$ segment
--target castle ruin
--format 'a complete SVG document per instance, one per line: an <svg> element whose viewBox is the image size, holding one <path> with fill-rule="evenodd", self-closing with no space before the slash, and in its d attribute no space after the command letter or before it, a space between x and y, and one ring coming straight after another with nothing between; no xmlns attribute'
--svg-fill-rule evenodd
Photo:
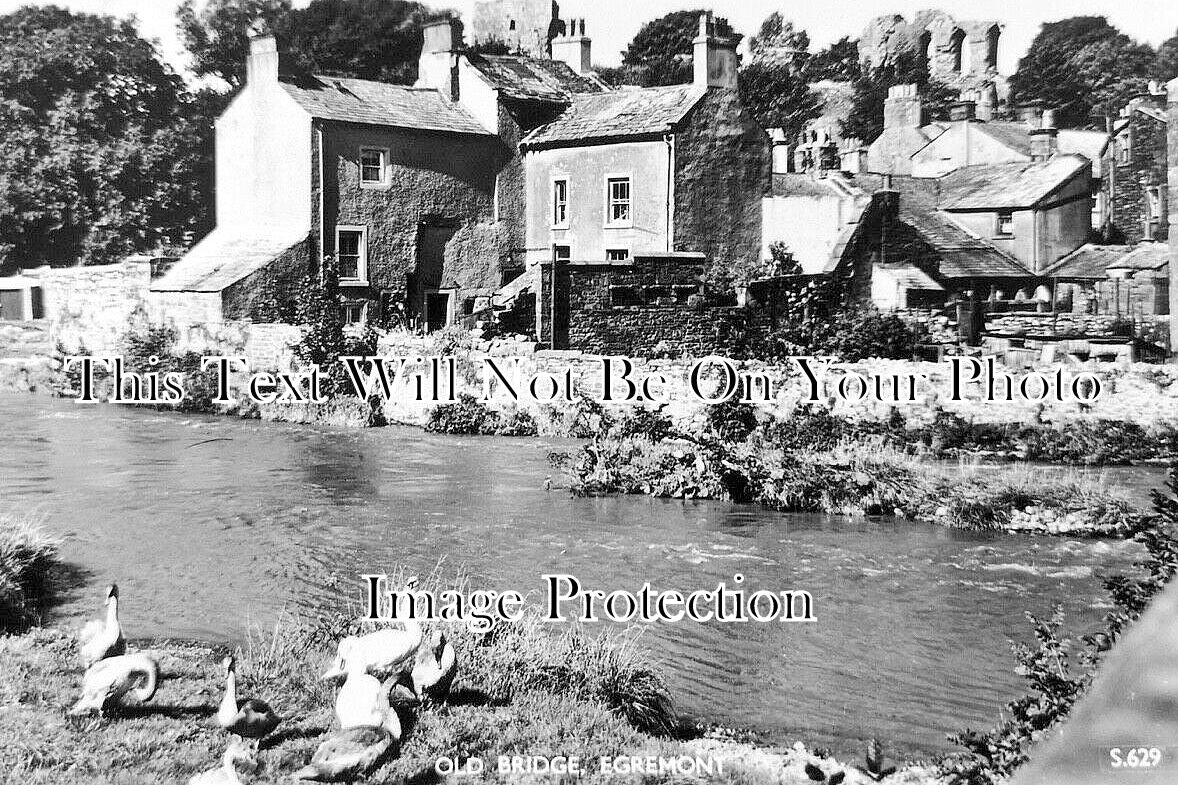
<svg viewBox="0 0 1178 785"><path fill-rule="evenodd" d="M563 33L563 25L559 17L559 7L555 0L481 0L474 5L470 33L472 42L477 44L493 41L503 42L514 52L520 52L538 58L547 58L551 53L551 41Z"/></svg>

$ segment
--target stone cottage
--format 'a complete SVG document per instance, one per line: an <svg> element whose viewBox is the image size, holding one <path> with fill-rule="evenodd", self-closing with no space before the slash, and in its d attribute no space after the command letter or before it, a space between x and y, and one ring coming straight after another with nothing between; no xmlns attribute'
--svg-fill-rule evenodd
<svg viewBox="0 0 1178 785"><path fill-rule="evenodd" d="M1101 198L1107 208L1105 219L1099 226L1110 241L1132 245L1142 240L1164 241L1168 238L1167 135L1166 92L1154 81L1146 92L1132 98L1114 123L1112 133L1103 155L1105 175Z"/></svg>
<svg viewBox="0 0 1178 785"><path fill-rule="evenodd" d="M453 320L456 303L466 290L499 286L500 239L493 222L497 173L511 155L501 140L464 107L437 90L334 77L280 78L275 38L264 35L251 39L246 84L216 123L217 227L151 287L153 303L171 320L190 323L236 319L278 321L287 313L300 281L328 254L337 258L344 319L357 322L400 311L434 328Z"/></svg>

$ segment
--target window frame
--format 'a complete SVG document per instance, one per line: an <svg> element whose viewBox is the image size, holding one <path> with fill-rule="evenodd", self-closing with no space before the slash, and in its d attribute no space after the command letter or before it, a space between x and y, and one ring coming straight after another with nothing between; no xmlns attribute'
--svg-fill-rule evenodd
<svg viewBox="0 0 1178 785"><path fill-rule="evenodd" d="M341 320L345 326L349 325L366 323L368 318L368 302L364 300L342 299L340 302L340 314ZM359 318L353 322L348 319L348 311L353 308L359 308Z"/></svg>
<svg viewBox="0 0 1178 785"><path fill-rule="evenodd" d="M995 215L995 238L1007 239L1015 237L1014 228L1014 210L998 210ZM1004 231L1003 226L1006 221L1004 221L1004 216L1008 217L1009 227L1009 231Z"/></svg>
<svg viewBox="0 0 1178 785"><path fill-rule="evenodd" d="M571 245L563 244L554 244L553 253L554 259L557 261L570 262L572 257ZM561 256L561 249L565 249L567 256Z"/></svg>
<svg viewBox="0 0 1178 785"><path fill-rule="evenodd" d="M358 148L358 177L361 188L370 189L387 189L390 184L390 150L386 147L363 145ZM365 169L364 154L374 152L380 154L380 181L365 180L364 173Z"/></svg>
<svg viewBox="0 0 1178 785"><path fill-rule="evenodd" d="M566 176L556 176L551 178L550 194L551 198L550 207L550 216L551 228L561 230L570 228L570 179ZM557 200L557 186L563 183L564 191L563 205ZM563 209L563 218L558 221L557 208L562 205Z"/></svg>
<svg viewBox="0 0 1178 785"><path fill-rule="evenodd" d="M634 211L634 187L632 173L610 173L605 176L605 202L604 227L609 228L629 228L633 227ZM627 209L627 217L622 220L613 220L613 184L625 181L627 185L627 197L625 201Z"/></svg>
<svg viewBox="0 0 1178 785"><path fill-rule="evenodd" d="M340 286L368 286L368 227L356 225L336 225L335 230L335 242L334 247ZM360 235L358 251L357 268L357 277L345 277L340 268L340 241L342 233L356 233Z"/></svg>
<svg viewBox="0 0 1178 785"><path fill-rule="evenodd" d="M605 251L605 255L606 261L613 262L628 262L632 260L632 254L630 248L624 248L616 247L614 248L607 248ZM620 258L611 258L611 254L625 254Z"/></svg>

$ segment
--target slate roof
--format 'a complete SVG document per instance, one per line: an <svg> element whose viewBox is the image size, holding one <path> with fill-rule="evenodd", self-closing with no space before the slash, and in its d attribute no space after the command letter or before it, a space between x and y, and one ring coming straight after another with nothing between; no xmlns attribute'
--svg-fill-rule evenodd
<svg viewBox="0 0 1178 785"><path fill-rule="evenodd" d="M1079 154L1089 159L1093 166L1093 176L1100 177L1100 163L1102 154L1109 135L1103 132L1073 129L1059 129L1057 137L1057 145L1059 153L1065 155ZM1031 155L1031 127L1024 122L1006 121L977 121L970 124L971 130L980 131L1004 146L1027 158ZM928 124L920 129L931 139L935 139L944 129L945 124L941 122Z"/></svg>
<svg viewBox="0 0 1178 785"><path fill-rule="evenodd" d="M162 277L151 282L150 291L219 292L264 266L295 245L305 240L308 235L307 227L254 227L228 225L219 226L199 242Z"/></svg>
<svg viewBox="0 0 1178 785"><path fill-rule="evenodd" d="M1156 271L1166 267L1170 260L1170 250L1168 242L1141 242L1127 254L1108 266L1108 270Z"/></svg>
<svg viewBox="0 0 1178 785"><path fill-rule="evenodd" d="M570 143L581 144L595 141L658 135L669 131L682 120L703 96L705 92L692 85L616 90L594 94L578 94L573 96L569 108L555 121L537 129L524 139L523 145L530 148L559 147Z"/></svg>
<svg viewBox="0 0 1178 785"><path fill-rule="evenodd" d="M543 60L521 55L506 55L496 56L467 53L467 59L504 97L517 100L534 100L559 103L568 103L572 95L578 93L595 93L604 91L602 83L595 79L578 75L567 63L551 60Z"/></svg>
<svg viewBox="0 0 1178 785"><path fill-rule="evenodd" d="M1090 160L1078 155L1061 155L1044 162L1027 162L963 167L940 178L941 199L939 207L948 210L1027 208L1034 206L1056 191L1083 169L1090 167Z"/></svg>
<svg viewBox="0 0 1178 785"><path fill-rule="evenodd" d="M315 76L294 81L281 81L281 86L303 109L316 118L329 120L464 134L492 135L484 128L458 104L447 100L435 89L415 88L368 80L322 76Z"/></svg>
<svg viewBox="0 0 1178 785"><path fill-rule="evenodd" d="M882 265L880 269L884 270L895 279L897 283L908 289L939 291L943 291L944 288L916 266L911 264L903 264L899 265Z"/></svg>
<svg viewBox="0 0 1178 785"><path fill-rule="evenodd" d="M898 220L913 228L936 255L939 276L945 280L981 278L1027 278L1032 273L1014 257L989 243L953 220L951 215L937 208L937 187L941 180L897 176L892 178L892 187L900 193ZM883 179L876 175L856 175L854 181L863 191L872 192L882 187Z"/></svg>
<svg viewBox="0 0 1178 785"><path fill-rule="evenodd" d="M1101 245L1089 243L1081 246L1047 269L1044 274L1049 277L1087 279L1093 280L1107 278L1107 268L1132 250L1132 246L1122 245Z"/></svg>

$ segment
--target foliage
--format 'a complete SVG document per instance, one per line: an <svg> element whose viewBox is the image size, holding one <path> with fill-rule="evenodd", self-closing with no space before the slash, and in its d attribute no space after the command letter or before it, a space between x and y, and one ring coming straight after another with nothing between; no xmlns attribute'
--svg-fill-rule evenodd
<svg viewBox="0 0 1178 785"><path fill-rule="evenodd" d="M1164 84L1173 79L1178 77L1178 31L1174 36L1166 40L1158 47L1152 73L1153 78Z"/></svg>
<svg viewBox="0 0 1178 785"><path fill-rule="evenodd" d="M807 74L811 81L827 80L853 82L862 76L857 42L849 37L845 36L827 47L812 55L807 64Z"/></svg>
<svg viewBox="0 0 1178 785"><path fill-rule="evenodd" d="M291 8L290 0L207 0L198 7L196 0L183 0L177 9L177 26L180 39L192 58L192 71L197 77L214 76L235 88L244 84L246 58L249 50L248 37L252 26L259 25L275 31Z"/></svg>
<svg viewBox="0 0 1178 785"><path fill-rule="evenodd" d="M501 412L491 408L473 395L460 394L456 403L438 405L430 410L425 427L429 432L453 435L468 435L524 437L537 435L538 428L534 418L525 410L513 408Z"/></svg>
<svg viewBox="0 0 1178 785"><path fill-rule="evenodd" d="M846 138L854 137L870 143L882 132L884 104L890 87L905 84L916 84L921 94L924 107L930 119L942 119L947 115L949 106L959 98L957 91L940 81L931 79L923 59L909 48L902 48L886 61L861 73L854 81L854 91L851 108L847 116L840 124L842 136Z"/></svg>
<svg viewBox="0 0 1178 785"><path fill-rule="evenodd" d="M670 418L663 412L661 407L651 409L644 407L634 407L627 416L619 420L613 427L611 433L618 438L643 438L655 442L661 441L671 436L675 432Z"/></svg>
<svg viewBox="0 0 1178 785"><path fill-rule="evenodd" d="M742 101L749 110L764 128L783 128L788 139L796 139L803 131L807 122L821 115L819 96L810 88L804 72L787 61L775 59L754 57L753 61L740 70L739 89Z"/></svg>
<svg viewBox="0 0 1178 785"><path fill-rule="evenodd" d="M202 100L187 97L181 80L159 60L152 44L138 36L132 21L70 11L54 6L26 6L0 17L0 122L6 131L0 137L0 264L48 264L101 263L155 247L169 237L206 228L205 205L211 180L211 127L206 126Z"/></svg>
<svg viewBox="0 0 1178 785"><path fill-rule="evenodd" d="M792 21L786 20L780 12L774 11L763 21L758 33L749 39L749 50L755 59L769 54L774 50L783 50L799 55L798 61L804 61L809 49L810 41L808 33L804 30L794 28Z"/></svg>
<svg viewBox="0 0 1178 785"><path fill-rule="evenodd" d="M1057 605L1049 621L1028 613L1037 643L1035 647L1013 642L1012 649L1017 662L1016 672L1026 680L1031 692L1007 704L1002 722L989 731L964 730L950 736L950 740L966 748L966 753L947 757L941 764L941 773L951 785L999 785L1027 760L1029 750L1068 716L1075 703L1090 687L1105 651L1113 645L1127 626L1142 614L1151 599L1163 590L1178 569L1178 468L1172 467L1168 478L1169 495L1154 490L1154 504L1159 524L1138 533L1135 539L1147 548L1147 558L1134 564L1145 573L1139 577L1116 575L1103 581L1115 607L1106 615L1104 631L1077 639L1061 633L1063 614ZM1074 653L1079 667L1071 666Z"/></svg>
<svg viewBox="0 0 1178 785"><path fill-rule="evenodd" d="M27 517L10 514L0 514L0 634L16 631L32 621L35 612L49 591L50 574L57 564L58 549L60 541L52 537Z"/></svg>
<svg viewBox="0 0 1178 785"><path fill-rule="evenodd" d="M739 390L736 396L726 401L705 406L704 432L707 436L727 442L745 442L758 426L757 407L750 403L740 401L741 393Z"/></svg>
<svg viewBox="0 0 1178 785"><path fill-rule="evenodd" d="M1103 129L1105 116L1115 117L1130 96L1143 90L1155 64L1155 54L1148 44L1140 44L1118 30L1103 16L1080 16L1043 24L1011 80L1011 100L1018 105L1036 105L1057 111L1057 123L1064 127L1092 125Z"/></svg>
<svg viewBox="0 0 1178 785"><path fill-rule="evenodd" d="M624 83L652 86L682 84L691 82L693 77L693 42L698 34L700 17L705 11L696 9L676 11L645 23L632 40L623 54Z"/></svg>

